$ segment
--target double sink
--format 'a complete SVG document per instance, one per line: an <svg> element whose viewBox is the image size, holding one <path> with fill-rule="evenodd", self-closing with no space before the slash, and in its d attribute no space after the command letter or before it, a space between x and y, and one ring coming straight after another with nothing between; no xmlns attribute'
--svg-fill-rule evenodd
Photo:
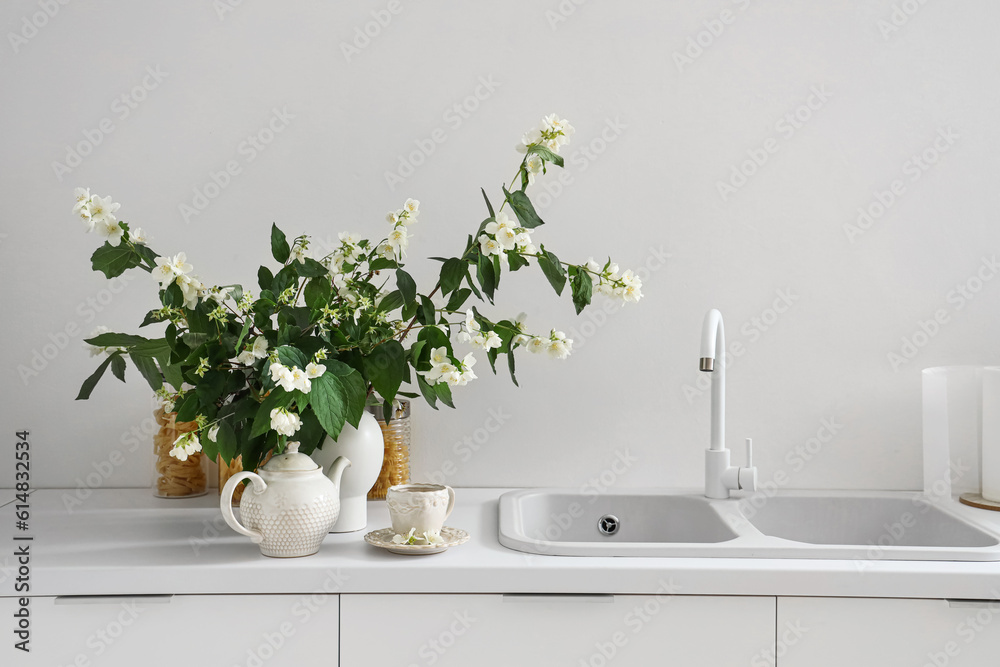
<svg viewBox="0 0 1000 667"><path fill-rule="evenodd" d="M962 517L963 510L952 499L936 500L917 493L791 492L768 496L758 493L741 498L710 499L702 495L665 492L661 489L589 494L560 489L528 489L504 493L499 502L499 541L508 548L529 553L568 556L729 557L840 559L857 561L859 565L884 560L1000 561L1000 536Z"/></svg>

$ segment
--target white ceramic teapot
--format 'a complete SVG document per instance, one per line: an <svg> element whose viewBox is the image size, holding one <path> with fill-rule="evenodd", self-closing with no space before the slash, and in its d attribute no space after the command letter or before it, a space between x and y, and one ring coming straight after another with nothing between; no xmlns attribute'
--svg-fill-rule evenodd
<svg viewBox="0 0 1000 667"><path fill-rule="evenodd" d="M309 456L298 452L299 442L289 442L284 453L273 457L260 469L260 474L243 470L228 480L221 494L220 507L225 520L236 532L251 538L254 543L258 544L263 555L273 557L294 557L311 555L317 552L324 538L338 518L340 509L340 481L343 471L352 464L346 457L340 457L331 464L328 478L323 471ZM245 490L240 503L240 515L245 525L237 520L232 509L232 497L237 484L247 478L253 483Z"/></svg>

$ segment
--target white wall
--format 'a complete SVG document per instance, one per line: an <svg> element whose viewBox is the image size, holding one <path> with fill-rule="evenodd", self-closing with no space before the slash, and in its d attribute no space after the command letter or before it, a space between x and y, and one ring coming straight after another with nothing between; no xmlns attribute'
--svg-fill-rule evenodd
<svg viewBox="0 0 1000 667"><path fill-rule="evenodd" d="M698 486L708 434L708 394L684 395L696 380L700 325L707 308L721 308L731 341L743 345L729 372L729 445L754 436L762 480L784 470L790 487L917 488L921 482L919 369L945 363L1000 363L1000 280L988 266L999 246L997 4L986 0L924 3L913 0L630 2L408 2L349 60L342 51L387 3L243 2L225 12L223 2L7 1L0 8L4 140L0 260L4 289L2 437L31 430L35 485L75 487L118 450L125 456L102 486L148 485L148 444L133 452L126 433L150 418L150 400L134 369L128 386L107 377L88 403L72 400L93 366L80 341L97 324L131 331L155 298L155 284L142 273L115 295L87 261L99 238L82 234L71 212L73 186L86 185L121 202L123 218L146 229L161 254L185 250L205 282L253 281L257 265L266 259L269 224L328 238L345 228L380 235L384 213L412 195L423 202L409 267L425 286L438 265L422 257L454 253L485 214L478 187L494 192L517 168L516 141L544 114L556 111L577 125L564 176L554 172L533 193L548 222L535 236L567 259L612 255L623 267L658 266L657 252L672 256L645 281L646 299L605 318L599 300L591 314L575 319L569 300L557 300L537 270L504 278L498 316L525 310L536 327L575 331L577 353L564 363L520 355L518 389L480 364L482 379L457 393L458 411L415 410L414 478L438 473L453 485L581 485L600 475L621 485ZM243 170L203 211L186 223L179 209L231 159ZM393 192L383 176L440 127L447 139ZM845 229L898 178L900 195L875 223L851 240ZM239 145L267 125L275 108L289 114L287 125L252 162ZM768 146L773 154L725 201L717 188L741 163ZM946 321L908 361L894 368L889 359L938 312ZM101 141L67 176L52 167L89 135ZM827 420L837 433L807 462L794 455ZM483 98L465 119L448 111L478 91ZM11 485L12 448L0 447L2 484ZM134 110L114 101L147 83ZM911 157L925 152L937 162L915 172ZM486 439L491 411L503 413L503 425ZM771 307L784 293L792 303L774 321ZM979 291L968 301L954 290L965 284ZM796 128L782 118L798 111L805 120ZM38 373L22 379L35 354Z"/></svg>

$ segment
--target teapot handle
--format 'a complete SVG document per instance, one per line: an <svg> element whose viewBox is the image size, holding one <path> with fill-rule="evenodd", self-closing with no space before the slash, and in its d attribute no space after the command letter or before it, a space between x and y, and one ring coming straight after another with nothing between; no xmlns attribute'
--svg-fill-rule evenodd
<svg viewBox="0 0 1000 667"><path fill-rule="evenodd" d="M267 485L261 477L255 473L248 471L240 471L228 479L220 496L220 508L225 521L235 531L250 538L256 545L263 541L263 534L259 531L246 528L237 520L232 508L232 500L237 484L246 479L250 479L253 484L253 489L247 491L259 494L266 490Z"/></svg>

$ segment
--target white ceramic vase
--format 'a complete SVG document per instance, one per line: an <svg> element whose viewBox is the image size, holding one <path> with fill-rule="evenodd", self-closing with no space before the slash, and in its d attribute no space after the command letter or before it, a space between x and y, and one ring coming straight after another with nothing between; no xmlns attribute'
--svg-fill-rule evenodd
<svg viewBox="0 0 1000 667"><path fill-rule="evenodd" d="M379 476L384 458L384 441L382 431L375 417L366 411L357 429L346 423L337 440L327 437L322 447L311 454L313 459L327 473L335 460L341 456L351 460L351 466L343 474L340 486L340 516L329 532L337 533L357 531L367 527L367 494Z"/></svg>

